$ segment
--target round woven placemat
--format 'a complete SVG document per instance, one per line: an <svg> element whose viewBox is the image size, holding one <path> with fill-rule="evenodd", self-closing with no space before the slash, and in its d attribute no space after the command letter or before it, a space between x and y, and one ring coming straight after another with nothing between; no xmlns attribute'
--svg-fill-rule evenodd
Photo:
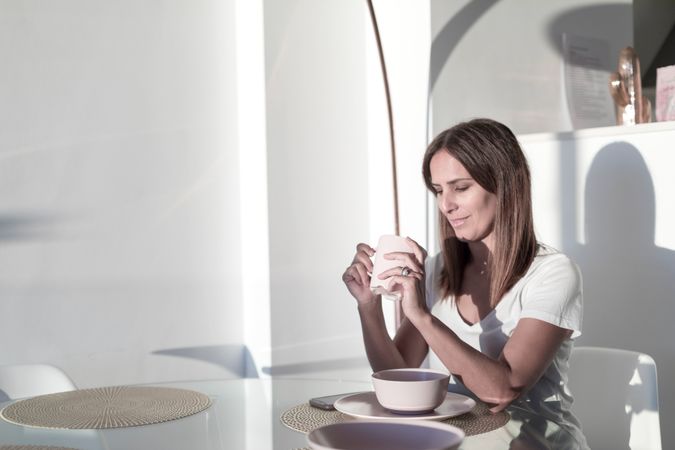
<svg viewBox="0 0 675 450"><path fill-rule="evenodd" d="M353 418L338 411L328 411L313 407L306 403L291 408L282 413L280 420L284 425L293 430L304 433L308 433L316 428L325 425L353 420ZM467 413L440 421L460 428L469 436L485 433L502 427L509 421L510 417L508 413L504 411L495 414L491 413L485 403L477 402L475 407Z"/></svg>
<svg viewBox="0 0 675 450"><path fill-rule="evenodd" d="M475 407L467 413L444 420L443 422L457 427L463 430L467 436L477 435L489 432L502 427L510 420L510 416L508 412L502 411L495 413L490 412L488 406L484 403L477 401Z"/></svg>
<svg viewBox="0 0 675 450"><path fill-rule="evenodd" d="M78 450L73 448L67 447L44 446L28 445L0 445L0 450Z"/></svg>
<svg viewBox="0 0 675 450"><path fill-rule="evenodd" d="M104 429L137 426L164 422L181 418L203 411L212 404L208 396L191 390L161 387L131 386L118 386L79 390L40 396L16 402L4 408L0 413L0 417L10 422L22 425L45 428L76 429Z"/></svg>

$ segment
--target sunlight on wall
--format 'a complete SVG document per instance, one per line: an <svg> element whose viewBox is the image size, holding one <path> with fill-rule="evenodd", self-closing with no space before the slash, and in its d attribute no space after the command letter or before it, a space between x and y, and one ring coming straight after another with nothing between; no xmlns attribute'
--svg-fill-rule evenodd
<svg viewBox="0 0 675 450"><path fill-rule="evenodd" d="M640 355L639 360L639 365L629 383L632 388L648 390L652 393L652 397L653 405L643 405L643 410L632 410L627 404L626 409L626 414L631 414L630 431L630 439L629 443L631 448L646 448L645 443L649 442L649 447L656 450L661 448L661 440L655 438L661 436L659 420L659 412L654 410L654 405L658 407L658 390L657 386L650 386L649 383L645 385L648 380L643 380L639 372L640 366L645 370L656 370L653 360L645 355ZM651 371L647 379L651 377L656 378L657 374Z"/></svg>
<svg viewBox="0 0 675 450"><path fill-rule="evenodd" d="M426 145L427 125L426 117L428 74L428 51L430 40L429 4L422 4L413 0L395 2L374 1L374 7L378 20L389 81L394 121L394 129L396 146L400 233L411 237L428 249L427 234L426 193L422 179L420 166ZM369 242L374 246L381 234L393 234L395 230L394 219L391 154L385 94L378 53L368 11L364 7L364 13L367 17L365 32L368 108L368 143L370 226ZM386 302L384 306L387 325L392 335L394 330L394 303Z"/></svg>
<svg viewBox="0 0 675 450"><path fill-rule="evenodd" d="M575 213L576 217L575 226L575 234L576 242L582 245L586 245L588 243L586 239L585 220L585 207L584 194L586 191L586 181L588 169L600 147L592 151L585 151L581 152L574 148L573 149L565 148L562 150L574 152L576 164L575 169L575 202L576 208Z"/></svg>
<svg viewBox="0 0 675 450"><path fill-rule="evenodd" d="M238 0L236 4L237 74L238 139L240 172L240 201L242 284L242 299L244 311L244 341L253 356L255 368L247 368L247 372L254 370L260 375L262 366L269 366L271 362L270 349L270 295L267 182L265 90L263 10L262 0Z"/></svg>
<svg viewBox="0 0 675 450"><path fill-rule="evenodd" d="M671 186L671 188L659 189L655 190L655 202L656 206L655 215L655 227L654 244L659 247L675 250L675 218L675 208L672 207L673 203L672 195L674 191L675 183L673 179L673 167L675 167L675 155L672 148L665 149L658 145L653 145L649 153L645 155L646 159L646 163L655 186ZM661 154L657 160L657 153ZM668 159L664 164L664 158Z"/></svg>

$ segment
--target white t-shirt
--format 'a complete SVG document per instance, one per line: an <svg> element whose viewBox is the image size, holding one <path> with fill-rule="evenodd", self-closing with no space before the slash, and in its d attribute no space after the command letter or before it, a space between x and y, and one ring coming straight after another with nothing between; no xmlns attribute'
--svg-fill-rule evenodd
<svg viewBox="0 0 675 450"><path fill-rule="evenodd" d="M564 341L551 364L536 384L514 403L529 410L555 421L574 434L581 443L585 444L578 421L570 412L572 398L567 388L568 361L573 345L572 340L581 334L582 316L582 284L580 271L568 257L552 248L540 244L538 252L527 272L502 298L493 310L480 321L472 325L466 323L459 314L454 301L441 298L438 281L443 265L442 255L438 254L426 261L426 300L431 313L452 330L459 338L484 354L497 359L521 318L533 318L573 331L571 338ZM433 351L429 349L429 366L448 371ZM456 385L450 390L466 390L453 376L450 381Z"/></svg>

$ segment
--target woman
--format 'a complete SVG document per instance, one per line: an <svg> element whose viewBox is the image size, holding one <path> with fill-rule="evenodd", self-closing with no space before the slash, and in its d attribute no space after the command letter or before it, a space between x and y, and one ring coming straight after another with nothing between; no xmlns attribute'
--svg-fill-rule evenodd
<svg viewBox="0 0 675 450"><path fill-rule="evenodd" d="M386 258L398 260L399 266L380 275L402 294L402 307L405 317L394 339L390 339L385 326L380 298L369 290L374 248L360 243L353 261L343 275L343 280L357 301L367 355L373 370L420 366L428 354L430 367L443 369L452 373L452 382L464 387L497 412L515 402L560 423L584 443L577 421L570 412L571 397L566 389L567 362L572 348L572 339L580 335L582 315L581 277L576 265L564 255L536 241L532 215L529 171L526 159L513 133L504 125L488 119L475 119L442 132L429 146L423 159L423 173L426 186L436 195L439 212L441 253L427 260L425 250L408 237L411 253L389 253Z"/></svg>

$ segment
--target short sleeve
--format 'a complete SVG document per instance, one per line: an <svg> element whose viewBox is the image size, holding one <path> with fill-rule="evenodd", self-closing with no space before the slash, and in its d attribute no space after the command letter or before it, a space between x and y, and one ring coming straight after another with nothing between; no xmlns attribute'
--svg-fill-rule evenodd
<svg viewBox="0 0 675 450"><path fill-rule="evenodd" d="M534 318L573 331L572 338L576 338L581 335L583 312L582 277L577 265L562 253L543 256L542 262L532 275L523 293L521 318Z"/></svg>

